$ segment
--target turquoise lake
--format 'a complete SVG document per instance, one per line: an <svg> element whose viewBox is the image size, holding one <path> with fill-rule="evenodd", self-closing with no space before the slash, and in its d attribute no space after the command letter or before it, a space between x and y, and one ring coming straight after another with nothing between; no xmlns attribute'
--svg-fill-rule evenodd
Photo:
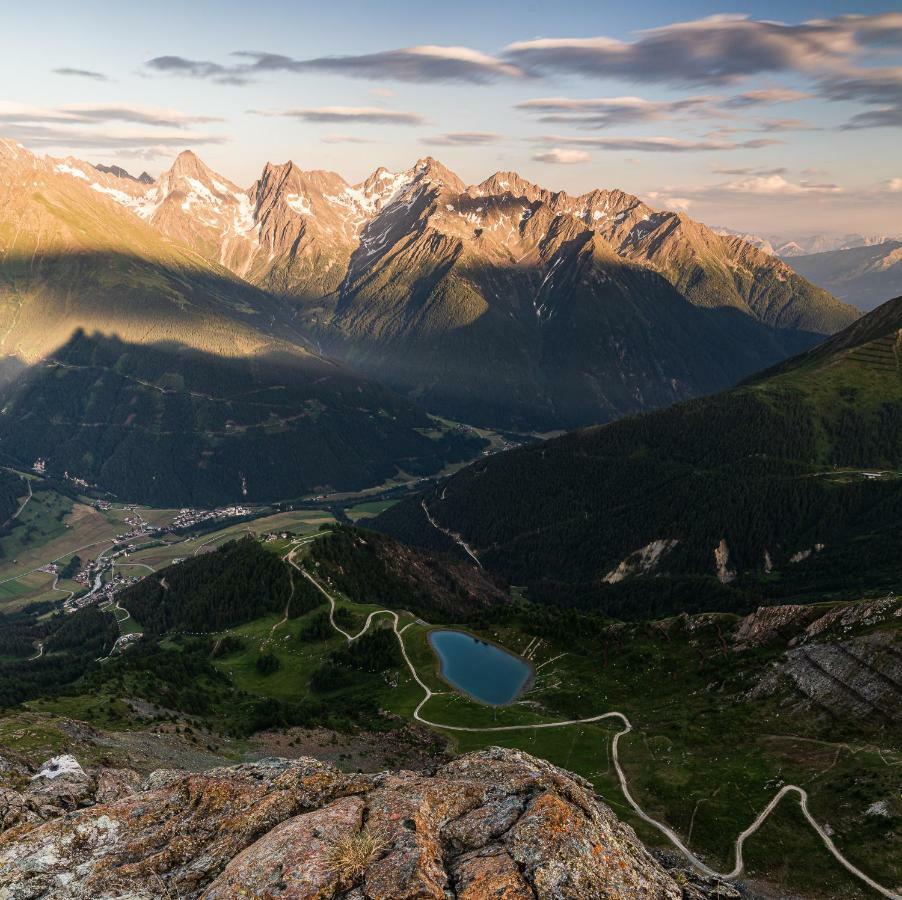
<svg viewBox="0 0 902 900"><path fill-rule="evenodd" d="M526 661L499 647L479 640L463 632L447 630L430 631L429 642L440 659L442 677L461 691L484 703L492 705L504 705L513 702L532 677L532 668Z"/></svg>

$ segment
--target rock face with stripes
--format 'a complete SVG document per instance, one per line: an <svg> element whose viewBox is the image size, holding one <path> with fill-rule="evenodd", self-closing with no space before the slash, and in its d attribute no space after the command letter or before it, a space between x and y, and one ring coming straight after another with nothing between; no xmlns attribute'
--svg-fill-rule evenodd
<svg viewBox="0 0 902 900"><path fill-rule="evenodd" d="M272 760L199 773L153 772L140 789L43 822L27 821L0 834L0 894L8 900L31 898L154 898L162 896L216 900L239 897L365 900L481 900L492 897L521 900L613 900L618 897L669 900L739 897L729 886L665 870L582 779L520 751L495 748L462 756L432 773L390 772L374 775L350 775L312 759Z"/></svg>
<svg viewBox="0 0 902 900"><path fill-rule="evenodd" d="M866 720L879 727L898 727L902 722L902 654L897 623L902 624L902 599L890 597L835 607L822 615L813 615L810 607L777 607L759 611L743 620L738 633L742 642L766 643L784 632L795 633L782 660L762 678L752 692L754 697L771 696L786 693L807 708L840 720ZM781 610L788 610L781 623L777 621ZM764 620L756 629L754 620Z"/></svg>

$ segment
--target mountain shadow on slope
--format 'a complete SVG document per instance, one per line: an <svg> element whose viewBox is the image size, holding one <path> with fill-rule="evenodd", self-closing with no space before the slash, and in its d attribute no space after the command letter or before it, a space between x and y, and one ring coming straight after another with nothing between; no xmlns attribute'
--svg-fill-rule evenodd
<svg viewBox="0 0 902 900"><path fill-rule="evenodd" d="M309 339L297 328L292 312L283 301L175 246L169 257L153 246L147 252L62 250L51 248L33 255L8 251L0 261L0 329L4 334L3 352L0 356L0 385L21 374L24 367L67 342L77 330L114 335L131 342L171 341L212 354L231 356L258 353L267 349L294 347L298 352L316 356Z"/></svg>
<svg viewBox="0 0 902 900"><path fill-rule="evenodd" d="M382 482L400 469L413 474L433 474L449 462L471 458L484 443L463 430L450 430L435 438L426 435L436 424L424 412L382 387L359 378L319 357L276 347L254 356L223 357L172 342L144 344L78 330L62 347L18 376L0 395L0 451L6 460L27 468L38 456L46 459L48 472L58 477L66 472L120 498L157 505L217 505L233 502L266 502L326 489L355 489Z"/></svg>
<svg viewBox="0 0 902 900"><path fill-rule="evenodd" d="M354 299L338 304L333 318L337 325L317 333L328 352L351 367L411 397L429 409L465 422L530 431L544 431L600 423L728 388L746 376L817 344L822 335L769 326L732 307L704 308L693 305L661 276L636 265L607 259L603 269L592 266L544 298L537 310L532 300L542 279L540 270L494 267L473 275L479 282L478 292L470 280L444 276L434 290L426 278L413 283L392 331L370 318L372 306ZM497 301L461 318L461 309L474 305L473 295L491 294Z"/></svg>
<svg viewBox="0 0 902 900"><path fill-rule="evenodd" d="M728 388L745 376L815 345L824 335L765 323L735 305L697 304L660 274L645 266L620 258L601 239L586 232L555 235L557 249L530 265L475 257L467 244L424 232L387 259L384 264L347 279L332 304L301 310L309 327L334 357L445 415L478 424L543 431L600 423ZM547 228L564 229L552 218Z"/></svg>

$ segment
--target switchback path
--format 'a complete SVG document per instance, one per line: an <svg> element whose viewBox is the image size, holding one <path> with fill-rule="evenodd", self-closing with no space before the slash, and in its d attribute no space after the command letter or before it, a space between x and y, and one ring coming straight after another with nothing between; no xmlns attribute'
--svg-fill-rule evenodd
<svg viewBox="0 0 902 900"><path fill-rule="evenodd" d="M333 596L309 573L295 563L292 550L286 557L287 561L306 577L327 599L330 605L330 623L350 643L363 635L369 628L375 616L384 614L392 617L392 628L397 638L404 660L414 679L425 695L413 712L414 719L427 726L448 731L476 733L487 733L545 729L596 723L609 719L618 719L625 727L615 734L612 741L612 758L623 795L637 816L664 835L686 858L697 869L707 875L727 880L735 880L744 870L743 848L747 839L757 832L784 797L792 793L797 795L799 805L804 816L831 855L848 871L878 893L890 900L902 900L902 895L879 884L845 858L822 827L813 817L809 809L807 791L796 785L785 785L779 790L748 827L737 836L734 845L735 864L731 872L719 873L702 862L670 827L645 813L630 792L626 776L619 759L619 740L633 730L630 721L622 712L612 711L589 717L545 723L483 727L450 725L434 722L421 715L421 709L436 694L421 679L407 653L396 612L386 609L370 612L363 629L353 636L337 626L334 621L335 602Z"/></svg>

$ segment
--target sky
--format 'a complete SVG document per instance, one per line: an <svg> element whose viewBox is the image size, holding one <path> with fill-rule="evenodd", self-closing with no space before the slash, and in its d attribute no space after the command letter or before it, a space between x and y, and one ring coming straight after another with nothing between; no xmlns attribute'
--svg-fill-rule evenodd
<svg viewBox="0 0 902 900"><path fill-rule="evenodd" d="M381 164L398 171L431 154L472 184L505 169L553 189L579 193L595 188L621 188L658 207L680 210L709 224L771 236L850 233L902 235L902 2L658 2L458 0L454 2L230 0L131 4L47 0L3 5L4 52L0 57L0 133L39 153L80 158L159 174L179 151L191 148L210 166L243 188L253 183L268 160L332 170L355 184Z"/></svg>

